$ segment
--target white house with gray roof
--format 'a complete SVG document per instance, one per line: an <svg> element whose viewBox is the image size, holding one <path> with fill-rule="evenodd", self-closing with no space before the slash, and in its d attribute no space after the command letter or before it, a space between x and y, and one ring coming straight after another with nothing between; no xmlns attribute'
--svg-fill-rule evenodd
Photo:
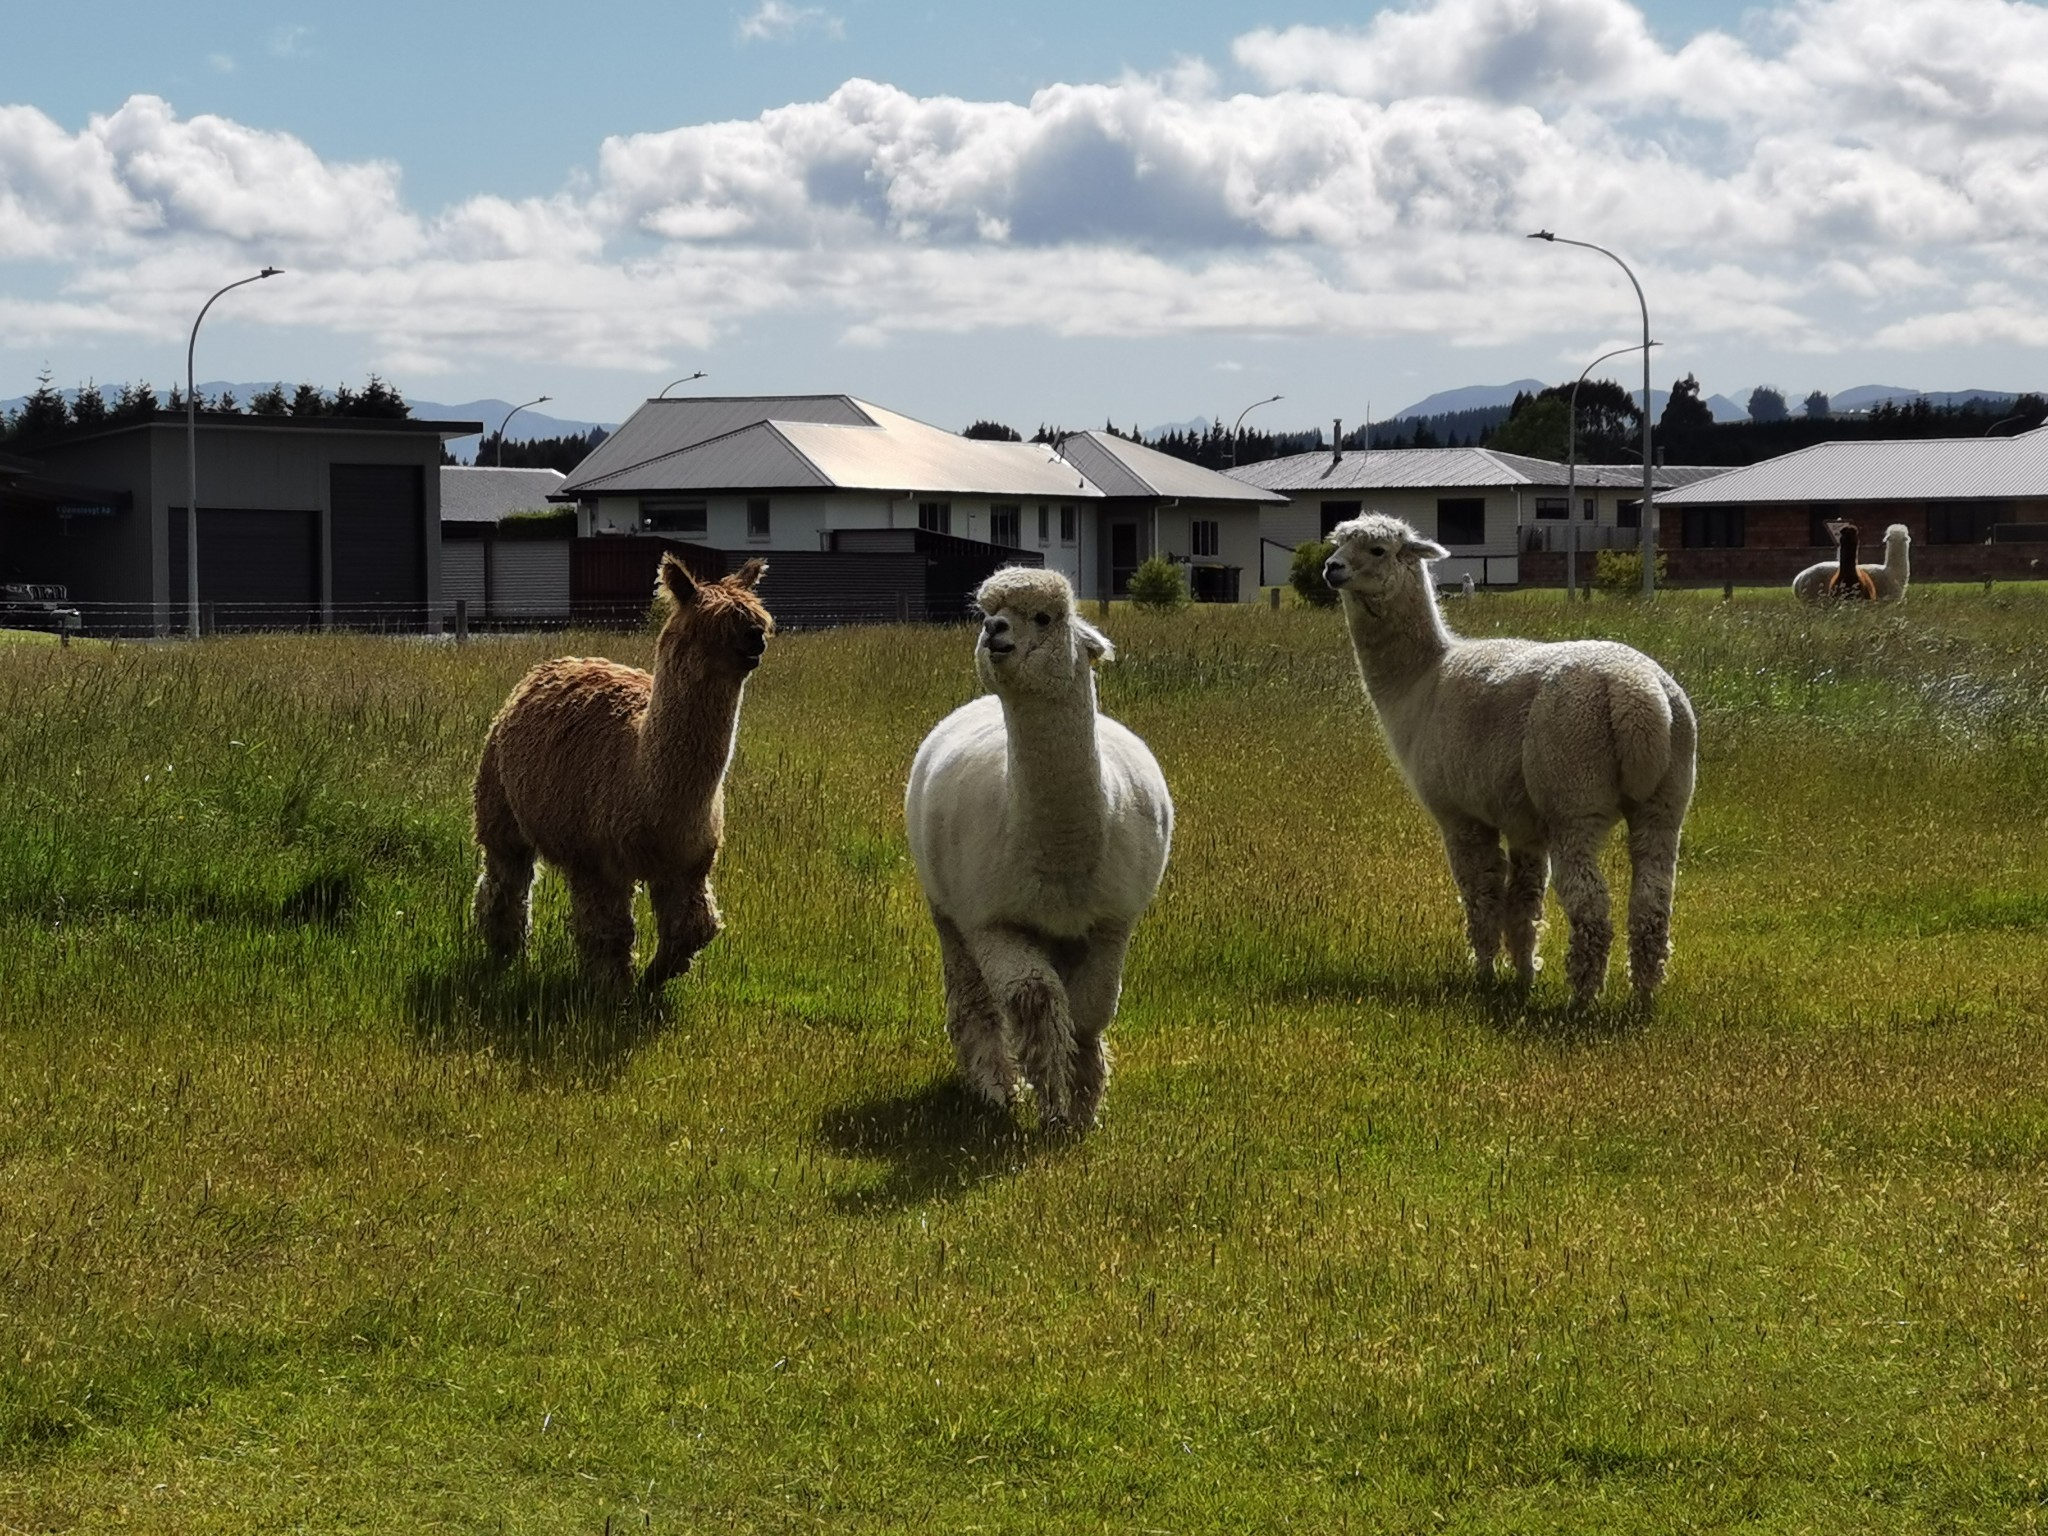
<svg viewBox="0 0 2048 1536"><path fill-rule="evenodd" d="M1268 582L1284 581L1293 548L1325 537L1336 524L1370 510L1401 517L1450 550L1453 557L1434 568L1439 582L1458 582L1469 574L1478 585L1515 585L1523 580L1523 553L1566 547L1550 533L1573 522L1571 501L1578 500L1579 549L1632 544L1639 525L1642 477L1638 466L1580 465L1573 474L1562 463L1489 449L1487 448L1320 450L1237 468L1232 476L1289 498L1264 516L1263 542ZM1716 473L1710 469L1658 466L1653 481L1661 503L1666 488Z"/></svg>
<svg viewBox="0 0 2048 1536"><path fill-rule="evenodd" d="M1256 596L1257 510L1278 499L1237 481L1103 434L1076 433L1054 446L966 438L846 395L649 399L554 491L552 500L577 504L581 532L587 536L658 534L733 552L844 551L875 547L876 530L918 530L1041 557L1089 598L1119 593L1137 562L1156 549L1184 557L1212 595ZM1231 560L1253 577L1242 589L1224 575Z"/></svg>

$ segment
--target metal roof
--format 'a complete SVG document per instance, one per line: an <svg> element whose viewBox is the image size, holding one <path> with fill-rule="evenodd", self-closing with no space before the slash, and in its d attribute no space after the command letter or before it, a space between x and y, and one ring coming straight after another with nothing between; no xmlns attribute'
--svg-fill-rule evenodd
<svg viewBox="0 0 2048 1536"><path fill-rule="evenodd" d="M655 460L771 420L835 422L852 425L872 424L851 398L843 395L806 396L694 397L648 400L572 471L566 488L572 492L589 482L645 466Z"/></svg>
<svg viewBox="0 0 2048 1536"><path fill-rule="evenodd" d="M1253 504L1285 504L1286 497L1106 432L1088 431L1068 435L1060 445L1059 453L1108 496L1242 502Z"/></svg>
<svg viewBox="0 0 2048 1536"><path fill-rule="evenodd" d="M1483 448L1345 450L1340 458L1325 450L1289 456L1235 469L1230 475L1251 484L1292 495L1353 491L1525 487L1563 487L1569 482L1566 464ZM1637 465L1580 465L1574 475L1579 486L1640 487L1643 475ZM1672 486L1719 472L1711 467L1658 465L1652 475L1657 486Z"/></svg>
<svg viewBox="0 0 2048 1536"><path fill-rule="evenodd" d="M1070 499L1102 495L1042 444L992 442L963 437L847 396L649 401L553 493L558 501L582 495L758 489L842 489Z"/></svg>
<svg viewBox="0 0 2048 1536"><path fill-rule="evenodd" d="M1824 443L1729 472L1706 484L1686 487L1661 498L1665 506L1768 502L1840 502L1910 500L1957 500L2048 496L2048 426L2013 437L1864 442L1843 441Z"/></svg>
<svg viewBox="0 0 2048 1536"><path fill-rule="evenodd" d="M477 466L443 466L440 471L441 520L445 522L496 522L513 512L547 509L548 496L562 485L565 475L550 468L508 468Z"/></svg>

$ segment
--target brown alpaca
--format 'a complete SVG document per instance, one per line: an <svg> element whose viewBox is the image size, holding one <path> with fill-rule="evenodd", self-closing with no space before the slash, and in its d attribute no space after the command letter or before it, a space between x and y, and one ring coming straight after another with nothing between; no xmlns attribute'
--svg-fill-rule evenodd
<svg viewBox="0 0 2048 1536"><path fill-rule="evenodd" d="M530 923L530 894L537 854L559 868L570 888L573 934L586 967L598 981L621 990L630 982L634 939L632 900L635 882L647 882L659 941L642 980L651 989L684 972L721 926L708 878L723 836L723 781L735 737L744 683L761 659L773 620L753 590L766 565L756 558L722 581L699 584L674 555L663 556L655 591L669 601L653 674L598 658L562 657L535 666L515 688L490 725L474 785L475 833L485 858L474 896L475 917L494 956L507 960L522 951Z"/></svg>
<svg viewBox="0 0 2048 1536"><path fill-rule="evenodd" d="M1839 533L1837 570L1829 582L1826 591L1828 597L1837 599L1876 600L1878 596L1873 576L1858 564L1858 530L1854 524L1844 523Z"/></svg>

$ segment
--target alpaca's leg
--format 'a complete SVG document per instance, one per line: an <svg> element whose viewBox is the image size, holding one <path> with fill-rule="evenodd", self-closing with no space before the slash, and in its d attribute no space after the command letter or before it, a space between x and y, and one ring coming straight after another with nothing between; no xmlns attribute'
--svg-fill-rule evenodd
<svg viewBox="0 0 2048 1536"><path fill-rule="evenodd" d="M1603 985L1613 936L1609 891L1600 866L1600 851L1609 829L1607 824L1582 822L1554 829L1552 861L1557 892L1570 924L1566 969L1567 980L1577 1003L1591 1003Z"/></svg>
<svg viewBox="0 0 2048 1536"><path fill-rule="evenodd" d="M946 993L946 1026L963 1080L971 1091L998 1107L1008 1107L1019 1096L1022 1087L1014 1051L1008 1039L1001 1011L991 994L958 926L935 911L933 915L940 941Z"/></svg>
<svg viewBox="0 0 2048 1536"><path fill-rule="evenodd" d="M1440 824L1451 869L1463 902L1477 977L1483 983L1492 979L1496 954L1501 943L1507 867L1497 830L1474 821L1444 820Z"/></svg>
<svg viewBox="0 0 2048 1536"><path fill-rule="evenodd" d="M1508 877L1504 905L1504 926L1507 952L1521 986L1531 986L1537 965L1536 952L1548 879L1548 858L1546 849L1510 849Z"/></svg>
<svg viewBox="0 0 2048 1536"><path fill-rule="evenodd" d="M996 927L965 934L969 950L989 991L1012 1026L1024 1074L1036 1091L1040 1116L1049 1124L1063 1124L1069 1118L1074 1027L1065 988L1041 943L1016 928Z"/></svg>
<svg viewBox="0 0 2048 1536"><path fill-rule="evenodd" d="M1083 954L1066 981L1074 1031L1073 1065L1071 1070L1072 1122L1085 1130L1095 1123L1111 1067L1112 1060L1105 1034L1116 1012L1131 930L1127 923L1104 923L1092 930Z"/></svg>
<svg viewBox="0 0 2048 1536"><path fill-rule="evenodd" d="M488 745L480 764L474 791L474 829L485 860L473 896L473 916L492 955L503 962L522 952L530 929L530 895L535 869L535 851L513 816L498 771L495 749Z"/></svg>
<svg viewBox="0 0 2048 1536"><path fill-rule="evenodd" d="M679 878L650 880L649 891L658 938L657 948L641 979L644 987L657 989L673 977L688 972L695 955L710 943L722 926L710 885L708 862L702 870Z"/></svg>
<svg viewBox="0 0 2048 1536"><path fill-rule="evenodd" d="M572 931L585 967L591 978L609 989L624 991L631 985L634 934L632 912L632 881L620 881L588 871L565 871L572 901Z"/></svg>
<svg viewBox="0 0 2048 1536"><path fill-rule="evenodd" d="M1632 870L1628 917L1630 975L1637 997L1647 1000L1662 983L1670 950L1670 919L1674 897L1680 826L1666 811L1654 815L1646 809L1629 820L1628 841Z"/></svg>

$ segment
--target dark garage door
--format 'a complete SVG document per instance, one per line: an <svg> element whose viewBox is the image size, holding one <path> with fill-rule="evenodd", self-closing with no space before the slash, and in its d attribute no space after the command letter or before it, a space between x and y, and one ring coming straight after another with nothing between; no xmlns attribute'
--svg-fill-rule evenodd
<svg viewBox="0 0 2048 1536"><path fill-rule="evenodd" d="M423 475L420 465L341 465L330 467L333 611L335 623L348 627L421 629L425 624L427 597Z"/></svg>
<svg viewBox="0 0 2048 1536"><path fill-rule="evenodd" d="M199 525L200 598L203 608L210 607L212 626L219 630L305 628L316 622L318 613L317 511L202 508ZM170 605L174 628L182 628L188 611L186 509L170 508Z"/></svg>

